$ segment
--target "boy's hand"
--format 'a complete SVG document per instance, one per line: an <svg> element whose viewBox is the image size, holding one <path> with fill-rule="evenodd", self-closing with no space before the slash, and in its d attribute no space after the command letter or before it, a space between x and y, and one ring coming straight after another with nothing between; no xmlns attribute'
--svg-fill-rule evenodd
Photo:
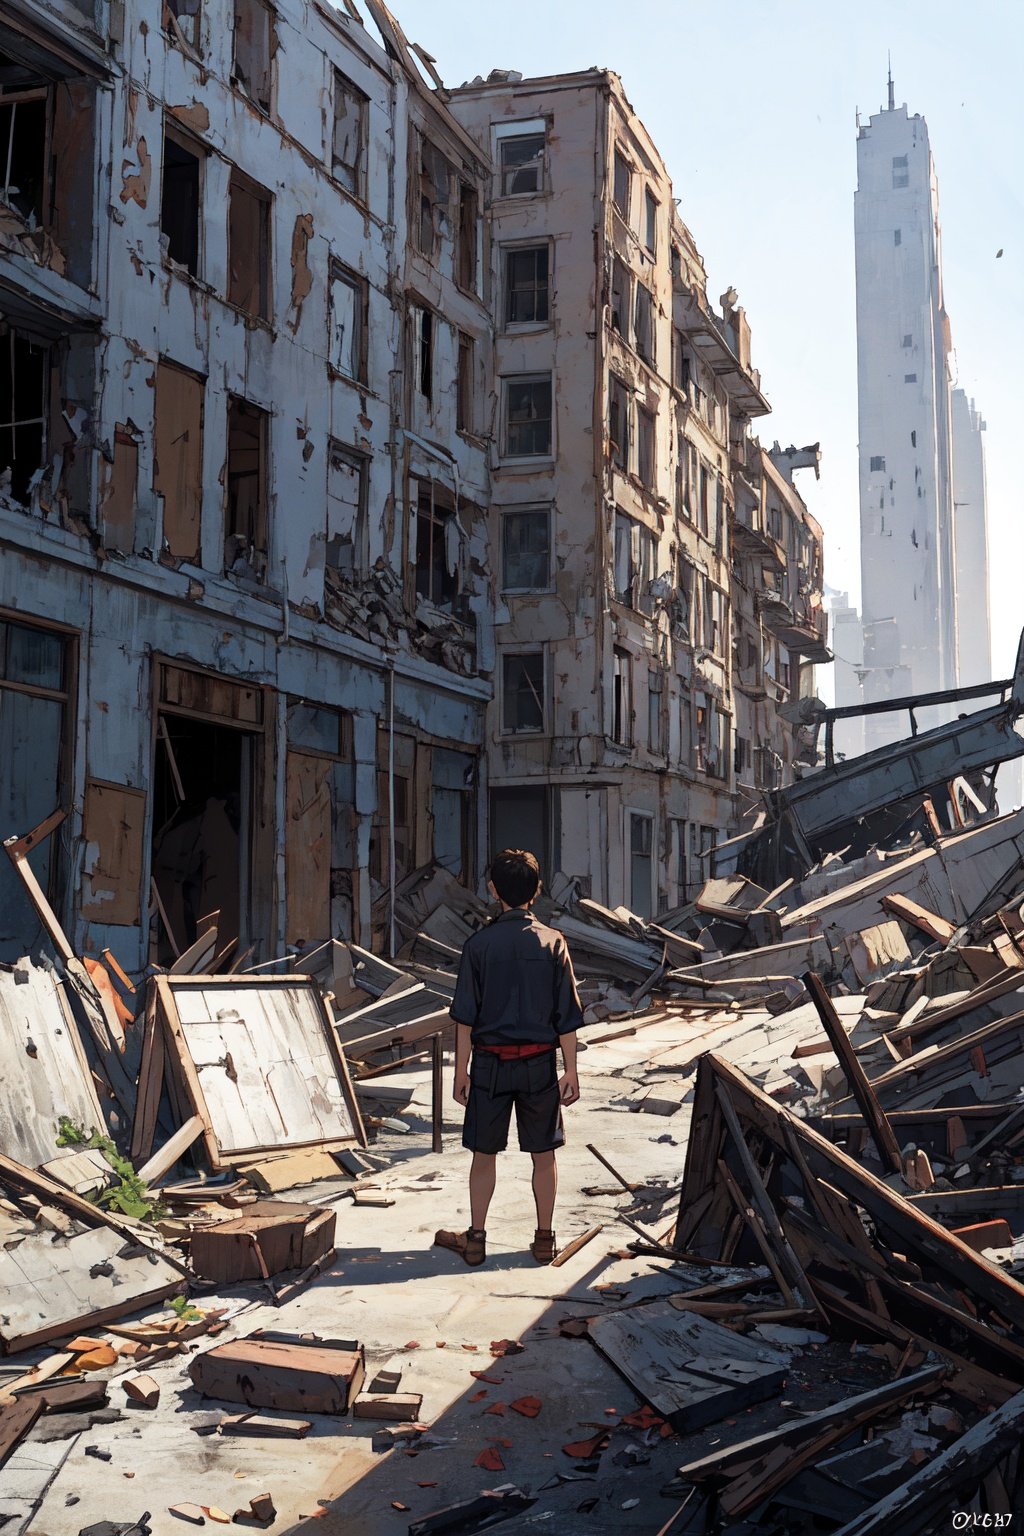
<svg viewBox="0 0 1024 1536"><path fill-rule="evenodd" d="M578 1101L580 1097L580 1091L578 1077L576 1071L566 1071L561 1078L559 1084L560 1101L564 1105L568 1106Z"/></svg>
<svg viewBox="0 0 1024 1536"><path fill-rule="evenodd" d="M467 1106L470 1089L470 1077L468 1071L455 1074L453 1086L453 1096L456 1102L463 1107Z"/></svg>

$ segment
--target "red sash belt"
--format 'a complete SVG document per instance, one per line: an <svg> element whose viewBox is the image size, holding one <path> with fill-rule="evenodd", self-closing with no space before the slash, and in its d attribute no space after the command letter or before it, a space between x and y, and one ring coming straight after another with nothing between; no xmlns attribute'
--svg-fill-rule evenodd
<svg viewBox="0 0 1024 1536"><path fill-rule="evenodd" d="M554 1051L556 1047L553 1043L527 1043L519 1044L478 1045L473 1048L480 1052L498 1057L501 1061L509 1061L529 1058Z"/></svg>

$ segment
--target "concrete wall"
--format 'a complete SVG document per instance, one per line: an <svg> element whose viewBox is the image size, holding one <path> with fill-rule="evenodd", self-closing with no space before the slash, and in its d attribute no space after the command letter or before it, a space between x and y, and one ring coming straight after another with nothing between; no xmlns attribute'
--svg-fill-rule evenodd
<svg viewBox="0 0 1024 1536"><path fill-rule="evenodd" d="M984 439L985 421L965 392L959 388L952 393L953 494L955 513L959 664L959 679L963 687L986 682L992 678L989 581L989 557Z"/></svg>

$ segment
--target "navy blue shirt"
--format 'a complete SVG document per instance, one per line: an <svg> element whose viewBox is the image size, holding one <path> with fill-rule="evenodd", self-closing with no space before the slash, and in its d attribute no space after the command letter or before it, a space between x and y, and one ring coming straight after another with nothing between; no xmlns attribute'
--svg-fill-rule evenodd
<svg viewBox="0 0 1024 1536"><path fill-rule="evenodd" d="M528 910L516 908L507 911L470 937L463 948L455 991L450 1011L455 1022L472 1027L474 1045L555 1043L560 1035L576 1031L584 1020L566 939L559 932L540 923Z"/></svg>

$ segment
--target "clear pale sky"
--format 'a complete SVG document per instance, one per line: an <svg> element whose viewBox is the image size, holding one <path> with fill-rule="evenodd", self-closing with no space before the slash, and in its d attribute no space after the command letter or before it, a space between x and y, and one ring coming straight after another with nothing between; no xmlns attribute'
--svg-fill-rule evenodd
<svg viewBox="0 0 1024 1536"><path fill-rule="evenodd" d="M859 570L853 198L856 181L856 111L865 119L886 101L886 54L891 50L896 102L926 117L938 173L946 300L956 352L957 382L975 398L986 422L995 674L1009 676L1024 616L1024 550L1021 473L1014 446L1020 439L1024 360L1024 223L1021 162L1024 149L1024 2L1017 0L861 0L854 6L831 0L732 0L728 6L629 0L391 0L407 35L435 56L444 81L453 86L498 66L536 75L596 66L613 68L665 159L683 215L706 261L711 298L735 285L752 325L752 354L774 413L758 425L763 443L822 443L822 479L800 476L801 490L826 533L826 582L859 596Z"/></svg>

